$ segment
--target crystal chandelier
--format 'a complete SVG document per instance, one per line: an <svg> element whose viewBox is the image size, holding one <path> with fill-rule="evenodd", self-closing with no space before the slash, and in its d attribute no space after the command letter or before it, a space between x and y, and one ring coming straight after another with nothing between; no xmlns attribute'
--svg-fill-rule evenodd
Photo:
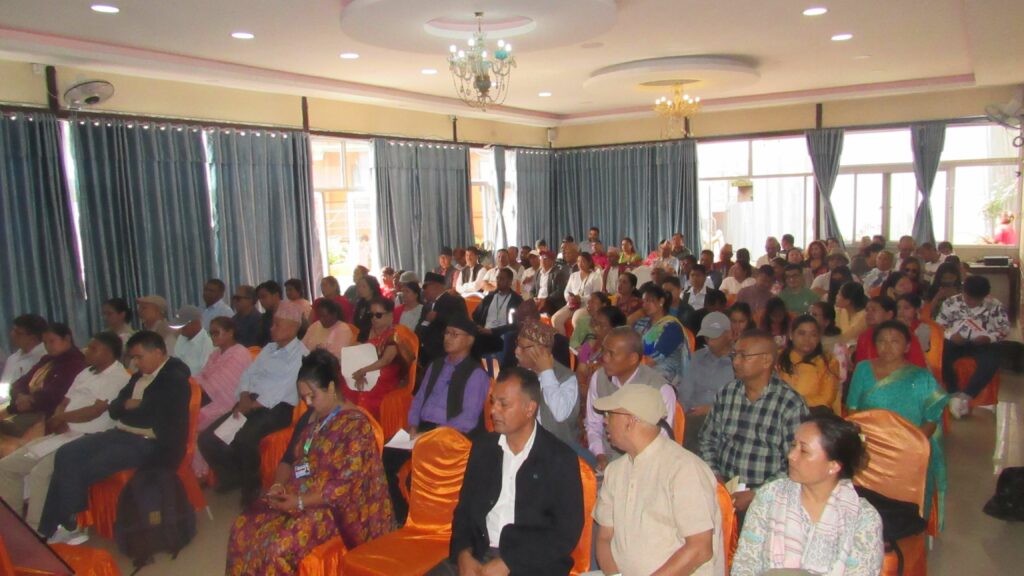
<svg viewBox="0 0 1024 576"><path fill-rule="evenodd" d="M689 136L686 119L699 111L701 107L700 97L693 97L683 92L682 84L678 84L673 87L673 94L671 99L663 96L655 101L654 112L666 119L666 125L663 131L666 137L680 136L685 137Z"/></svg>
<svg viewBox="0 0 1024 576"><path fill-rule="evenodd" d="M489 53L486 46L486 37L482 31L482 22L483 12L476 12L477 30L467 42L468 46L465 50L459 50L455 44L451 45L448 60L450 70L456 91L461 99L470 106L486 110L488 106L500 105L504 101L507 94L511 69L515 67L515 59L511 53L511 45L502 40L498 40L496 51Z"/></svg>

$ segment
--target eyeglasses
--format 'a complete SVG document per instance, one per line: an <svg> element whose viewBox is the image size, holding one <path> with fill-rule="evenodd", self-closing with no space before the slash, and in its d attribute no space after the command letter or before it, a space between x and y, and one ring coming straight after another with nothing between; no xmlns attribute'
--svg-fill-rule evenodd
<svg viewBox="0 0 1024 576"><path fill-rule="evenodd" d="M737 358L744 360L755 356L764 355L770 354L770 352L762 352L750 353L739 351L734 351L729 352L729 356L731 360L735 360Z"/></svg>
<svg viewBox="0 0 1024 576"><path fill-rule="evenodd" d="M386 316L388 314L385 312L372 312L368 315L376 319L380 319Z"/></svg>
<svg viewBox="0 0 1024 576"><path fill-rule="evenodd" d="M625 416L629 417L633 417L634 415L628 412L620 411L609 410L604 412L604 416L609 416L613 414Z"/></svg>

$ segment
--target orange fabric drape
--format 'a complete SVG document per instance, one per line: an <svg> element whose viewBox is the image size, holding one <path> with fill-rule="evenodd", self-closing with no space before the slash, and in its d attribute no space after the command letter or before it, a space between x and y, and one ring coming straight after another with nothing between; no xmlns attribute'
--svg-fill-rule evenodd
<svg viewBox="0 0 1024 576"><path fill-rule="evenodd" d="M473 297L464 298L468 314L471 318L475 310L480 304L483 300L477 296L471 296Z"/></svg>
<svg viewBox="0 0 1024 576"><path fill-rule="evenodd" d="M718 482L716 492L721 515L722 525L723 545L722 549L726 556L726 574L731 570L731 562L738 546L738 539L739 533L737 519L730 494L723 484Z"/></svg>
<svg viewBox="0 0 1024 576"><path fill-rule="evenodd" d="M260 467L261 483L264 489L268 488L273 482L277 467L283 457L297 422L307 410L307 404L300 400L293 409L293 417L291 423L288 427L269 434L260 440Z"/></svg>
<svg viewBox="0 0 1024 576"><path fill-rule="evenodd" d="M343 574L341 570L343 557L347 554L348 550L341 538L337 536L314 548L312 552L300 561L298 573L299 576L333 576Z"/></svg>
<svg viewBox="0 0 1024 576"><path fill-rule="evenodd" d="M111 553L105 550L83 546L72 546L64 544L57 544L50 547L73 569L75 576L120 576L121 573Z"/></svg>
<svg viewBox="0 0 1024 576"><path fill-rule="evenodd" d="M979 406L991 406L998 403L999 390L1001 385L1001 378L998 370L992 379L978 395L970 401L971 408L975 408ZM976 360L972 358L960 358L954 365L954 371L956 374L957 382L962 384L967 382L977 368Z"/></svg>
<svg viewBox="0 0 1024 576"><path fill-rule="evenodd" d="M682 406L676 401L675 408L673 426L673 435L675 442L681 444L684 442L685 428L685 412Z"/></svg>
<svg viewBox="0 0 1024 576"><path fill-rule="evenodd" d="M489 391L483 407L483 418L485 429L489 432L493 432L494 430L491 412L491 398L494 392L494 389L496 385L496 380L493 376L490 380Z"/></svg>
<svg viewBox="0 0 1024 576"><path fill-rule="evenodd" d="M579 542L572 553L573 567L570 574L575 576L590 571L591 549L594 523L590 520L596 503L598 487L595 473L585 461L580 458L579 463L581 480L583 492L583 514L584 522Z"/></svg>
<svg viewBox="0 0 1024 576"><path fill-rule="evenodd" d="M389 439L399 430L407 427L408 412L411 407L416 380L416 375L419 347L419 339L413 331L402 325L395 325L395 332L396 338L400 346L411 352L411 359L409 363L409 369L404 386L389 392L383 397L380 409L380 423L383 429L384 438Z"/></svg>
<svg viewBox="0 0 1024 576"><path fill-rule="evenodd" d="M6 576L15 574L13 564L6 546L1 536L0 538L0 576Z"/></svg>

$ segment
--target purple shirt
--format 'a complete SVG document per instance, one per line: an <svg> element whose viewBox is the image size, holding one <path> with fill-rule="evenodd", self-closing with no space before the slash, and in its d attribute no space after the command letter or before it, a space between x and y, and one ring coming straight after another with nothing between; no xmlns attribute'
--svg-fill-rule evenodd
<svg viewBox="0 0 1024 576"><path fill-rule="evenodd" d="M408 422L410 426L418 427L422 420L454 428L465 434L476 428L489 391L489 378L481 367L477 367L470 376L465 388L461 412L449 420L447 416L447 401L449 384L455 368L463 359L453 362L446 357L430 398L425 398L427 386L432 376L432 366L427 368L420 387L415 396L408 415Z"/></svg>

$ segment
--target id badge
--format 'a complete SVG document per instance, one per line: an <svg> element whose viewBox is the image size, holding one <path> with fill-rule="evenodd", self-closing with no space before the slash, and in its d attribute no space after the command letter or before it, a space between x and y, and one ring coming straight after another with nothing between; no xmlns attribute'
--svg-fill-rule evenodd
<svg viewBox="0 0 1024 576"><path fill-rule="evenodd" d="M301 479L307 477L311 475L310 467L309 463L301 463L303 464L296 465L294 469L295 479Z"/></svg>

